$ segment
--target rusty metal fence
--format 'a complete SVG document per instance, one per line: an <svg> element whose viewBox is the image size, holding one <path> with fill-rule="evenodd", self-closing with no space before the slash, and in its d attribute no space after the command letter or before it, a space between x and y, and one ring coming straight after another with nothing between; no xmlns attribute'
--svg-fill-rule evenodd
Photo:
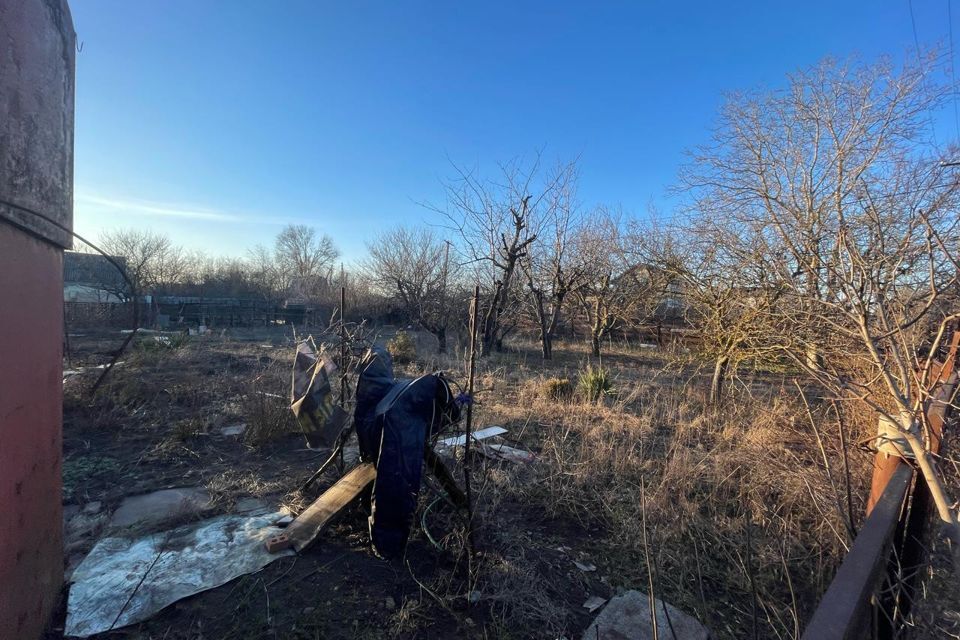
<svg viewBox="0 0 960 640"><path fill-rule="evenodd" d="M926 526L931 517L931 497L923 476L900 457L877 452L867 517L802 636L803 640L848 640L869 638L890 639L896 637L899 623L909 614L920 570L924 567ZM926 410L932 451L939 453L945 425L951 418L958 382L955 364L960 336L960 329L955 328L946 356L936 366L932 376L935 392Z"/></svg>

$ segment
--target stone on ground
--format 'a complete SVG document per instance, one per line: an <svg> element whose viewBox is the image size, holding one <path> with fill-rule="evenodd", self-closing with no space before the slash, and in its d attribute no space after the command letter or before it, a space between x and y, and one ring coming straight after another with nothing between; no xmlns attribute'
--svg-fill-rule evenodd
<svg viewBox="0 0 960 640"><path fill-rule="evenodd" d="M583 640L652 640L654 636L652 629L648 595L632 589L619 596L612 598L584 633ZM697 620L674 607L655 599L658 633L660 640L709 640L709 632Z"/></svg>
<svg viewBox="0 0 960 640"><path fill-rule="evenodd" d="M206 491L196 488L179 488L175 489L167 489L125 498L114 514L110 524L116 527L126 527L145 524L154 524L185 516L194 515L203 511L210 504L211 498Z"/></svg>

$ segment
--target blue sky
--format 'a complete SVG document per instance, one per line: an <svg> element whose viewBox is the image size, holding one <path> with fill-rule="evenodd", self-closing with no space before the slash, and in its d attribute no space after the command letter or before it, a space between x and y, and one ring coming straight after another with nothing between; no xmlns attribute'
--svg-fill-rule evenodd
<svg viewBox="0 0 960 640"><path fill-rule="evenodd" d="M581 158L580 198L585 204L608 203L644 215L650 203L670 209L665 193L690 147L706 141L724 91L783 85L786 73L815 63L825 55L900 58L914 48L908 1L715 2L312 2L71 0L78 41L75 158L75 230L95 237L102 229L137 226L167 233L180 245L222 255L240 255L257 243L268 244L286 222L307 223L333 236L348 262L364 255L364 245L379 227L437 221L419 202L441 200L440 180L451 175L450 161L492 172L497 163L543 149L546 158ZM948 0L913 0L920 45L948 45Z"/></svg>

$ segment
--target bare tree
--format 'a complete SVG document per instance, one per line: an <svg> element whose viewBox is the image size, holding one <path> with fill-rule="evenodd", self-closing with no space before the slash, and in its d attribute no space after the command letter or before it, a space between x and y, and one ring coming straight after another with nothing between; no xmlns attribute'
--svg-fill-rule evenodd
<svg viewBox="0 0 960 640"><path fill-rule="evenodd" d="M130 229L119 229L102 233L99 239L100 246L110 254L124 258L127 274L140 293L151 292L177 281L184 275L186 266L182 250L174 245L168 236L148 230ZM130 292L120 291L116 293L123 298L129 297Z"/></svg>
<svg viewBox="0 0 960 640"><path fill-rule="evenodd" d="M539 240L531 244L520 262L529 294L529 305L537 325L543 358L547 360L551 359L554 340L564 304L580 285L585 273L583 262L572 246L583 220L576 201L576 166L571 164L561 168L565 173L555 189L550 193L535 223Z"/></svg>
<svg viewBox="0 0 960 640"><path fill-rule="evenodd" d="M923 137L931 113L947 94L917 67L859 66L828 61L809 71L792 76L786 92L733 97L723 112L713 145L699 151L682 178L695 195L697 207L716 224L727 226L728 250L769 278L763 290L778 299L768 305L768 340L816 380L839 397L859 399L890 421L924 475L940 515L955 541L960 542L960 524L929 449L931 438L924 414L930 403L931 348L939 346L947 321L960 317L956 308L943 307L944 294L956 290L958 279L958 181Z"/></svg>
<svg viewBox="0 0 960 640"><path fill-rule="evenodd" d="M653 265L638 260L638 255L625 231L621 213L600 208L590 216L589 222L580 229L576 239L575 250L582 261L583 278L574 292L582 312L588 323L592 355L600 357L602 341L615 330L642 326L652 318L664 295L668 281L666 274Z"/></svg>
<svg viewBox="0 0 960 640"><path fill-rule="evenodd" d="M278 266L271 251L262 245L257 245L248 251L246 261L251 280L260 291L263 296L268 299L280 298L286 292L289 282Z"/></svg>
<svg viewBox="0 0 960 640"><path fill-rule="evenodd" d="M657 269L664 279L664 286L670 296L678 297L686 323L696 330L695 348L698 356L713 364L709 401L718 405L723 397L726 380L735 372L740 361L748 357L759 358L772 355L778 349L767 342L768 333L765 322L769 319L770 305L776 302L764 273L756 269L757 263L743 260L739 253L729 251L730 243L726 228L715 224L706 216L697 216L667 224L652 222L634 225L630 234L631 250L637 253L645 263Z"/></svg>
<svg viewBox="0 0 960 640"><path fill-rule="evenodd" d="M449 244L443 241L430 229L398 227L377 235L375 239L367 245L369 256L363 267L370 280L384 292L398 300L409 320L416 323L437 337L440 353L446 353L448 328L454 312L451 284L457 280L459 273L459 266L449 258Z"/></svg>
<svg viewBox="0 0 960 640"><path fill-rule="evenodd" d="M285 285L294 287L299 293L308 297L315 297L321 293L324 285L329 283L336 260L340 254L332 239L326 234L318 236L316 230L305 225L288 225L276 237L273 252L276 268L285 280Z"/></svg>
<svg viewBox="0 0 960 640"><path fill-rule="evenodd" d="M276 289L267 287L259 280L253 262L247 259L234 257L210 256L198 250L184 254L184 274L176 289L187 295L226 297L258 298L267 301L275 299Z"/></svg>
<svg viewBox="0 0 960 640"><path fill-rule="evenodd" d="M472 266L485 294L480 324L481 354L486 355L501 347L504 336L510 329L509 319L519 307L515 277L522 261L537 238L535 224L542 207L547 206L573 173L569 165L561 165L550 171L542 171L539 154L529 166L520 159L500 166L500 180L486 180L469 171L456 167L457 177L444 185L447 197L446 207L429 207L444 215L460 240L460 250L467 264Z"/></svg>

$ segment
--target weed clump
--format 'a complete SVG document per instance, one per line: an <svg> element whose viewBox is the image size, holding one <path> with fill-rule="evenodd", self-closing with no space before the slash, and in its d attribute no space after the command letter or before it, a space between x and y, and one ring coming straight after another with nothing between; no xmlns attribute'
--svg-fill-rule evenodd
<svg viewBox="0 0 960 640"><path fill-rule="evenodd" d="M608 370L588 364L585 370L580 373L578 381L578 389L582 397L589 402L597 402L602 398L614 393L610 376Z"/></svg>
<svg viewBox="0 0 960 640"><path fill-rule="evenodd" d="M247 426L243 433L243 442L249 445L258 446L277 439L289 433L299 431L288 401L285 396L286 374L276 363L271 363L249 382L245 393L240 400L240 415Z"/></svg>
<svg viewBox="0 0 960 640"><path fill-rule="evenodd" d="M540 387L540 393L541 397L547 400L558 401L563 401L568 399L572 396L574 391L572 382L566 378L555 377L549 378L543 381Z"/></svg>
<svg viewBox="0 0 960 640"><path fill-rule="evenodd" d="M154 353L180 349L188 343L189 339L187 334L179 333L171 335L159 335L149 336L135 343L137 350L142 353Z"/></svg>
<svg viewBox="0 0 960 640"><path fill-rule="evenodd" d="M412 362L416 359L417 355L415 340L411 334L403 331L396 333L394 338L387 343L387 349L395 362L400 364Z"/></svg>

